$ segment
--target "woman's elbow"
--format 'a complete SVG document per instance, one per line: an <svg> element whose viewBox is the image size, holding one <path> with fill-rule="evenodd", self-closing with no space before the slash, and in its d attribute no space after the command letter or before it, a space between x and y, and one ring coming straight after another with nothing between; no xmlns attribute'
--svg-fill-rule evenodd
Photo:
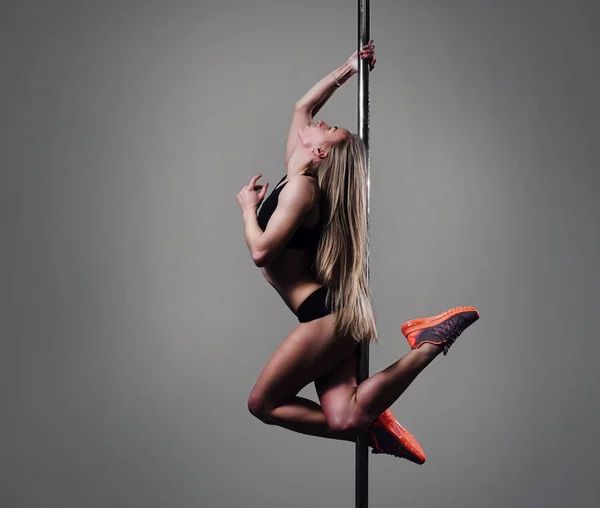
<svg viewBox="0 0 600 508"><path fill-rule="evenodd" d="M304 100L302 99L301 99L295 103L293 108L295 112L298 111L304 111L308 114L311 114L313 109L314 109L314 106L312 106Z"/></svg>
<svg viewBox="0 0 600 508"><path fill-rule="evenodd" d="M267 266L270 260L269 259L268 253L265 251L258 251L254 253L253 253L252 257L254 264L258 267L263 267Z"/></svg>
<svg viewBox="0 0 600 508"><path fill-rule="evenodd" d="M267 249L255 252L252 257L254 262L256 266L261 268L269 266L278 256L281 249L276 249L270 248L272 249Z"/></svg>

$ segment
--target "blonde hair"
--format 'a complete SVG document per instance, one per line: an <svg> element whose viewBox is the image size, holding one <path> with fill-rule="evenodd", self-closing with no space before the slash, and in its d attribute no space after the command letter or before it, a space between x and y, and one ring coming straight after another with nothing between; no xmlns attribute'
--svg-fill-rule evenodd
<svg viewBox="0 0 600 508"><path fill-rule="evenodd" d="M352 134L350 136L329 146L328 154L321 162L306 169L317 179L320 191L321 236L317 247L313 271L317 281L327 289L326 302L335 314L336 333L350 336L358 340L377 341L377 333L367 278L367 167L365 144L359 136Z"/></svg>

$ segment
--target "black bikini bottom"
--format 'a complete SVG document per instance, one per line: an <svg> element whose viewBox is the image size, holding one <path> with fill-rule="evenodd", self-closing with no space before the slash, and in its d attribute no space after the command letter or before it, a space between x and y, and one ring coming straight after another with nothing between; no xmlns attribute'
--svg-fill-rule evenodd
<svg viewBox="0 0 600 508"><path fill-rule="evenodd" d="M302 302L297 311L297 316L300 323L308 322L325 316L331 314L331 310L325 303L327 291L325 287L320 287L312 293Z"/></svg>

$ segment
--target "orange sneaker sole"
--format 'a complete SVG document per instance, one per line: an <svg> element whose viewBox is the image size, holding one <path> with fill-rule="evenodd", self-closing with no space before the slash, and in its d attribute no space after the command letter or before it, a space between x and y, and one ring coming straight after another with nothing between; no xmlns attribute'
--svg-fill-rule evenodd
<svg viewBox="0 0 600 508"><path fill-rule="evenodd" d="M403 334L408 340L412 347L414 343L408 336L423 329L434 326L444 321L457 314L465 312L476 312L479 317L479 313L476 308L469 306L462 306L449 309L437 315L421 318L417 318L406 322L400 327Z"/></svg>
<svg viewBox="0 0 600 508"><path fill-rule="evenodd" d="M406 459L417 464L423 464L426 460L426 454L416 438L400 424L388 408L370 426L369 431L372 441L372 453L381 454L387 454Z"/></svg>

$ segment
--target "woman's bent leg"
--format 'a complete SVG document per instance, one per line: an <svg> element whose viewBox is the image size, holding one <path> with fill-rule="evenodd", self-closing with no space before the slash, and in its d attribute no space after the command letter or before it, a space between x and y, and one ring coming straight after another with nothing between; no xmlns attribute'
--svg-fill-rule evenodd
<svg viewBox="0 0 600 508"><path fill-rule="evenodd" d="M266 423L279 425L303 433L338 439L351 440L351 433L348 428L336 425L336 421L330 421L325 417L321 408L316 404L296 396L303 387L335 368L341 362L352 355L358 343L354 339L335 336L333 314L312 321L299 324L277 348L258 377L248 399L248 407L250 412Z"/></svg>
<svg viewBox="0 0 600 508"><path fill-rule="evenodd" d="M256 382L248 399L248 405L250 412L266 423L276 425L309 435L354 441L358 429L365 428L384 411L394 403L418 375L442 350L441 346L425 344L417 350L413 350L386 369L373 375L357 387L355 350L358 343L352 339L335 338L333 327L333 316L329 315L310 322L298 325L273 353ZM315 382L321 405L297 396L298 392L311 381Z"/></svg>
<svg viewBox="0 0 600 508"><path fill-rule="evenodd" d="M393 404L417 376L440 352L441 348L431 345L425 345L418 350L412 351L386 369L373 375L358 386L356 379L356 359L353 354L328 373L315 380L315 386L322 406L311 400L297 396L292 397L266 414L257 413L258 417L268 424L277 425L292 431L314 436L355 442L358 429L366 427L380 414Z"/></svg>
<svg viewBox="0 0 600 508"><path fill-rule="evenodd" d="M317 403L311 400L299 396L295 396L272 410L266 423L277 425L299 433L320 437L342 440L356 442L356 430L351 428L347 429L332 427L330 426L321 406Z"/></svg>

